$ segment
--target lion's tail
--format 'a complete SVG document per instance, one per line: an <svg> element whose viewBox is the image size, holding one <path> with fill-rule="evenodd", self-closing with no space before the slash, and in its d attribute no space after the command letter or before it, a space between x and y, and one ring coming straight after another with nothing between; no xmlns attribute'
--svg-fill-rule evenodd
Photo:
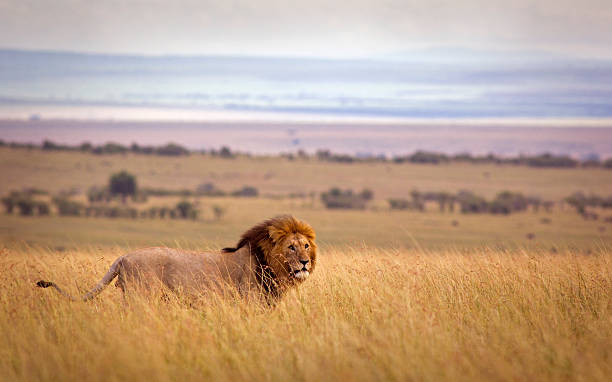
<svg viewBox="0 0 612 382"><path fill-rule="evenodd" d="M100 293L105 287L109 285L114 278L119 274L121 265L122 263L123 257L120 257L112 264L109 270L97 284L95 287L90 290L90 291L80 298L76 298L66 292L54 283L52 282L41 280L36 283L37 286L43 288L53 287L61 294L69 299L73 301L87 301L92 299Z"/></svg>

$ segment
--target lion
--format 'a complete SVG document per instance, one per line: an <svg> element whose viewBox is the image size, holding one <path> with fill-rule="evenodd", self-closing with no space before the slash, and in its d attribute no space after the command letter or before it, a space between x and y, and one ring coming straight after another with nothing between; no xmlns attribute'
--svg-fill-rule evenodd
<svg viewBox="0 0 612 382"><path fill-rule="evenodd" d="M309 277L315 268L317 256L317 246L315 242L315 232L309 224L290 215L282 215L262 222L252 227L243 234L235 247L225 248L219 252L196 253L162 247L145 248L123 255L115 260L108 271L94 288L81 297L76 299L52 282L41 280L36 285L42 288L53 287L61 294L74 301L88 301L96 296L117 277L116 286L120 288L124 294L132 286L138 286L148 290L157 287L166 288L173 292L199 295L207 291L218 291L233 287L243 298L253 294L264 299L269 303L275 302L291 288L300 284Z"/></svg>

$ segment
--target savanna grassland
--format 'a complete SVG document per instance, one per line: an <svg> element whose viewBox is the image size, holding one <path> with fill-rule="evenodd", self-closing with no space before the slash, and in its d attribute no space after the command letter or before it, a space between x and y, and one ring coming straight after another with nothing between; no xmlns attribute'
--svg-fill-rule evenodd
<svg viewBox="0 0 612 382"><path fill-rule="evenodd" d="M603 168L561 169L532 168L523 166L458 163L440 165L404 164L383 163L379 162L346 164L311 160L289 160L276 157L258 157L252 158L241 156L231 159L193 154L187 157L170 157L128 154L122 155L92 155L88 153L15 149L0 147L0 168L2 175L0 194L24 186L41 188L53 192L75 188L85 191L89 186L106 184L110 174L124 169L136 175L141 186L193 189L201 183L212 182L222 189L228 190L248 185L257 187L263 195L285 195L298 192L321 192L333 186L357 189L365 187L371 188L378 199L405 196L413 189L455 192L464 188L490 198L502 190L521 191L528 195L535 195L548 199L560 199L575 191L592 192L606 194L612 193L612 172Z"/></svg>
<svg viewBox="0 0 612 382"><path fill-rule="evenodd" d="M111 287L91 303L70 303L53 291L36 289L33 283L42 275L65 286L72 292L82 291L105 271L112 259L124 252L120 249L100 251L88 249L59 253L49 250L3 251L0 258L2 290L0 294L0 366L2 380L304 380L556 380L607 381L612 371L612 263L609 249L587 256L572 252L556 254L505 251L484 249L462 254L451 251L427 252L346 247L323 252L317 269L301 288L292 292L273 310L224 296L188 304L177 297L164 300L146 297L129 297L124 303L117 288Z"/></svg>
<svg viewBox="0 0 612 382"><path fill-rule="evenodd" d="M612 373L612 225L603 219L612 213L601 210L599 220L585 220L560 200L575 191L608 195L612 193L612 171L598 168L536 169L527 167L463 164L428 165L375 163L346 164L272 158L246 158L224 159L197 155L175 158L138 155L106 155L0 148L1 194L27 186L55 192L70 189L83 192L92 185L104 185L112 173L125 169L136 175L142 187L191 188L207 181L228 190L248 185L259 188L260 198L204 197L196 199L204 213L198 220L120 219L50 216L30 217L0 214L0 378L4 380L343 380L532 380L607 381ZM116 257L141 246L165 245L196 250L212 250L233 244L245 229L264 218L288 212L310 222L317 231L320 253L317 268L299 289L291 292L274 310L223 295L198 301L131 296L124 301L117 288L110 287L91 303L71 303L53 291L37 289L33 283L42 278L54 281L76 295L88 289L103 275ZM389 210L385 198L404 197L414 189L455 192L465 188L489 197L503 190L518 191L558 202L552 212L530 211L506 215L442 213L430 205L425 212ZM326 210L316 197L289 198L289 193L315 194L333 187L374 190L374 200L366 210ZM214 203L227 209L222 219L213 219L207 208ZM147 200L148 204L176 202L172 198Z"/></svg>

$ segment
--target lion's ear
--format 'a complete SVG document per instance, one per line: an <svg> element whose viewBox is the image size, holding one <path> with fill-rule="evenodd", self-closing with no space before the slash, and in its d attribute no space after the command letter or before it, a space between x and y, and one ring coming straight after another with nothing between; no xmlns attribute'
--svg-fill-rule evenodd
<svg viewBox="0 0 612 382"><path fill-rule="evenodd" d="M274 243L278 242L286 233L284 230L271 226L269 227L268 228L268 232L269 236Z"/></svg>

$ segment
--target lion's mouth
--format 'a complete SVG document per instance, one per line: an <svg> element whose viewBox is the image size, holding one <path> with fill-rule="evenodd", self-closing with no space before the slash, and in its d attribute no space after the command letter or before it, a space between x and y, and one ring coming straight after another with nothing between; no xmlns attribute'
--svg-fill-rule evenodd
<svg viewBox="0 0 612 382"><path fill-rule="evenodd" d="M293 277L299 280L305 280L309 275L309 271L304 268L301 268L303 269L293 271Z"/></svg>

